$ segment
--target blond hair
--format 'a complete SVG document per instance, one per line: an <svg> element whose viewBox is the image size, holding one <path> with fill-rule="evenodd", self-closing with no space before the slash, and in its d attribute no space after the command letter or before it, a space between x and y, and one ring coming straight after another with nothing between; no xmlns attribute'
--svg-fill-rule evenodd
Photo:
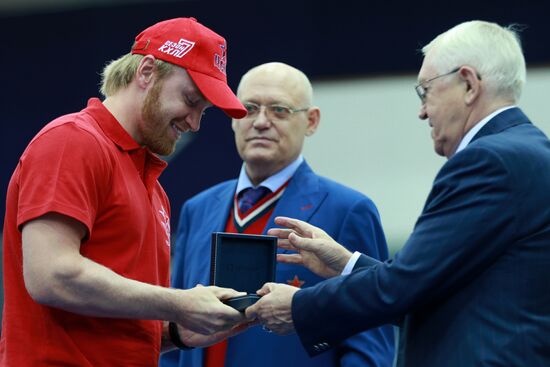
<svg viewBox="0 0 550 367"><path fill-rule="evenodd" d="M104 97L108 97L114 94L118 91L128 86L134 77L140 62L144 56L142 55L129 53L119 58L108 63L103 70L101 77L102 77L100 91ZM155 62L156 72L159 80L165 77L173 68L172 64L156 59Z"/></svg>

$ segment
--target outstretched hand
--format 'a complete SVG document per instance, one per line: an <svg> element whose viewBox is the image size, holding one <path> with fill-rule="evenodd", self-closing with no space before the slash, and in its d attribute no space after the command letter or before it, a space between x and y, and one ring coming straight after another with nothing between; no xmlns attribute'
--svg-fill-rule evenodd
<svg viewBox="0 0 550 367"><path fill-rule="evenodd" d="M244 314L225 304L221 301L234 297L246 295L242 292L238 292L232 289L210 286L206 287L199 285L194 288L181 291L184 295L181 299L181 303L179 311L178 318L174 321L184 328L197 333L208 335L220 332L224 332L232 330L236 325L241 324L247 321Z"/></svg>
<svg viewBox="0 0 550 367"><path fill-rule="evenodd" d="M257 319L267 330L272 331L280 335L285 335L294 332L294 327L291 307L293 295L300 289L285 284L267 283L256 293L263 297L254 304L245 310L248 319Z"/></svg>
<svg viewBox="0 0 550 367"><path fill-rule="evenodd" d="M278 254L277 259L279 262L303 265L316 274L322 277L327 278L339 275L342 271L352 255L347 249L335 241L325 232L321 229L303 221L285 217L275 217L275 223L285 228L273 228L268 230L267 234L279 237L278 247L298 252L293 254Z"/></svg>

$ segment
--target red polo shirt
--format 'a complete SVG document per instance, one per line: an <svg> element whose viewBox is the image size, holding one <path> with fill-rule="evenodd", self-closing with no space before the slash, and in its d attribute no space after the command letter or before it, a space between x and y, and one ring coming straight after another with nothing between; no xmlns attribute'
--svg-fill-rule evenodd
<svg viewBox="0 0 550 367"><path fill-rule="evenodd" d="M46 125L34 138L23 153L9 183L4 227L3 256L5 298L0 346L0 366L156 366L160 352L162 321L99 318L80 315L41 305L31 299L24 285L22 265L21 226L49 212L56 212L76 219L88 228L88 236L81 246L82 255L109 268L122 276L155 285L169 286L170 207L167 197L157 179L167 164L136 143L98 99L91 99L86 109L78 113L63 116Z"/></svg>

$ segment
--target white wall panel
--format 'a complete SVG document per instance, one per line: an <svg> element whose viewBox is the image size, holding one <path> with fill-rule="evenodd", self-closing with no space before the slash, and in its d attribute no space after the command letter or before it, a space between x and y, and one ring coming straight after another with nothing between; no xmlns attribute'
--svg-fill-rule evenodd
<svg viewBox="0 0 550 367"><path fill-rule="evenodd" d="M348 185L366 194L373 199L379 209L388 241L394 251L403 244L411 231L428 195L433 179L445 160L434 153L428 123L418 119L419 100L413 89L417 75L408 76L367 78L341 81L324 81L314 83L315 104L321 107L321 125L316 134L306 140L304 153L307 160L317 172ZM519 104L537 126L550 135L550 67L528 70L528 81L522 98Z"/></svg>

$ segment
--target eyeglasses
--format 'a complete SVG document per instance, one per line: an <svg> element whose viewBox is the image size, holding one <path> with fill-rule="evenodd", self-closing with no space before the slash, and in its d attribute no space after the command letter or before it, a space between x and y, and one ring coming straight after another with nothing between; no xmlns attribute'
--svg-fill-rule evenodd
<svg viewBox="0 0 550 367"><path fill-rule="evenodd" d="M283 120L289 118L293 114L297 112L301 112L309 110L309 108L304 108L294 109L290 107L281 105L260 105L252 102L244 103L244 105L247 111L247 115L243 118L253 118L257 116L261 112L261 108L265 107L267 117L272 120Z"/></svg>
<svg viewBox="0 0 550 367"><path fill-rule="evenodd" d="M423 103L424 102L425 102L428 89L425 85L428 83L440 78L451 75L459 71L461 67L457 67L449 72L444 74L439 75L422 82L418 84L414 87L417 94Z"/></svg>
<svg viewBox="0 0 550 367"><path fill-rule="evenodd" d="M462 66L459 66L447 73L439 75L422 82L418 84L414 87L417 94L423 103L425 102L427 93L428 92L428 88L426 84L440 78L451 75L457 72L461 69ZM480 74L476 72L476 77L477 75L478 80L482 80Z"/></svg>

